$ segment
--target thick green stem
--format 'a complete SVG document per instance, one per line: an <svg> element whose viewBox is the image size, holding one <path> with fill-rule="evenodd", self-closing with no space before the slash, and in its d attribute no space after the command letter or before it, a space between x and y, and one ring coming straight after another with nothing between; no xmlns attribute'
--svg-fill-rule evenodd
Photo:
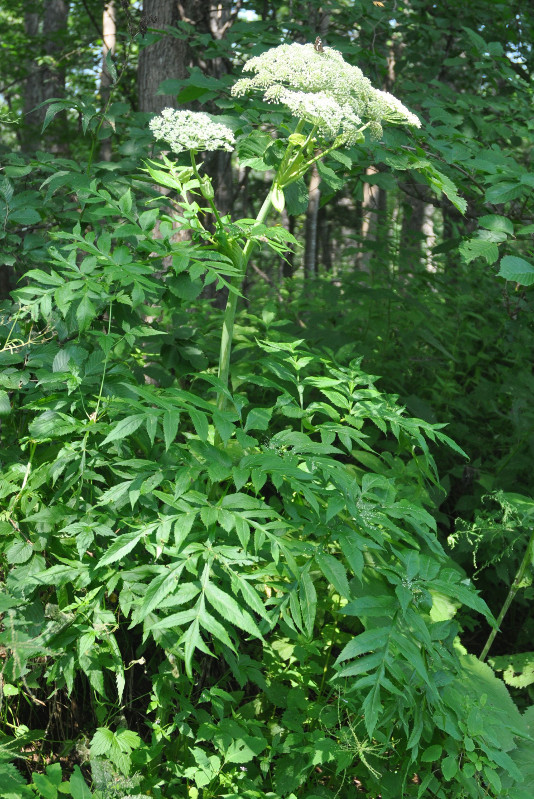
<svg viewBox="0 0 534 799"><path fill-rule="evenodd" d="M218 376L226 390L228 386L231 350L236 309L238 296L237 290L241 288L250 256L255 242L249 238L242 251L241 268L240 274L232 278L230 285L235 291L230 290L224 315L221 339ZM255 220L260 224L264 222L272 206L272 188L271 188ZM225 408L227 399L224 392L220 391L218 397L217 405L220 410Z"/></svg>
<svg viewBox="0 0 534 799"><path fill-rule="evenodd" d="M508 594L497 619L496 627L492 630L484 647L479 657L480 661L484 661L495 638L500 628L501 623L521 585L527 570L531 564L534 552L534 531L533 531L524 556L514 580L509 590Z"/></svg>

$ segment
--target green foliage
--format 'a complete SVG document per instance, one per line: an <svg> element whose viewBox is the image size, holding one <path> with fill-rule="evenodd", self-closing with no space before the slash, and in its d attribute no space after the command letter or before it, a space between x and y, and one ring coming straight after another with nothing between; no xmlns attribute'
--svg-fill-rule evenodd
<svg viewBox="0 0 534 799"><path fill-rule="evenodd" d="M194 282L225 281L233 264L196 243L174 242L164 206L157 238L153 232L156 214L142 210L143 185L118 197L94 181L78 189L81 217L70 231L53 235L46 269L35 268L15 295L12 325L6 325L2 353L11 411L4 416L2 551L6 579L1 599L4 615L5 681L31 700L36 682L71 695L80 679L85 682L97 723L87 753L97 793L106 782L159 796L239 794L289 796L303 784L325 798L359 780L370 794L417 796L428 790L439 796L503 796L500 778L521 779L510 755L526 731L505 691L493 702L481 699L480 680L486 680L485 696L500 686L489 669L463 657L455 645L454 603L460 602L493 623L488 607L444 552L437 538L430 495L439 480L430 444L442 443L463 454L438 425L407 416L394 397L378 390L357 359L345 365L333 354L316 354L301 340L279 334L275 341L242 334L224 410L215 402L222 385L211 369L182 366L180 380L174 378L168 339L182 340L168 322L179 317ZM146 665L148 727L131 729L131 670ZM34 774L35 789L45 797L63 791L59 769ZM76 771L67 783L75 799L86 791ZM196 218L194 199L181 206L184 220ZM448 612L437 613L434 597L443 597Z"/></svg>
<svg viewBox="0 0 534 799"><path fill-rule="evenodd" d="M491 630L508 586L518 582L517 607L524 611L530 596L531 508L531 481L532 414L527 293L486 280L487 267L528 290L531 268L527 113L530 88L514 72L499 41L505 10L481 28L478 8L462 7L458 21L413 2L408 18L400 8L394 34L410 45L397 50L402 99L431 119L415 142L399 131L330 155L318 164L323 202L358 197L365 181L387 192L388 235L356 245L371 260L354 272L355 237L339 233L334 270L315 281L289 280L269 297L263 285L241 285L247 257L260 251L268 277L277 258L289 256L299 239L266 218L218 217L213 201L217 187L200 172L207 164L152 160L145 128L123 102L99 111L82 63L72 81L74 98L49 104L46 125L62 110L82 127L71 157L6 155L0 191L3 260L21 280L11 298L3 301L0 322L0 510L2 706L4 736L0 742L0 795L110 799L152 797L351 799L355 796L528 799L532 796L532 706L527 690L531 682L530 626L486 665L467 653L474 629ZM298 151L307 139L291 133L285 112L260 102L246 111L221 97L215 103L241 115L236 127L240 165L254 169L249 186L282 165L287 142ZM381 70L391 41L391 23L377 6L341 3L328 42L354 61ZM279 41L279 30L303 32L284 6L275 20L238 21L220 41L182 21L172 32L219 62L233 52L256 54ZM399 182L443 208L443 236L428 272L404 247L398 220ZM180 100L210 102L231 82L193 68L189 81L169 80L163 89L180 92ZM219 292L228 288L232 306L246 293L246 303L228 337L235 354L226 371L216 370L220 329L229 319L218 311ZM272 207L297 215L305 212L309 191L302 176L271 194ZM92 163L106 122L121 142L120 159L101 165ZM438 523L451 531L450 516L477 510L446 547ZM312 145L292 162L291 179L306 172ZM499 505L480 505L481 495L496 488ZM513 53L527 60L532 52L516 39ZM437 60L434 51L447 37L449 51ZM379 173L363 175L369 164L379 164ZM353 40L354 12L363 12ZM278 124L278 139L262 128ZM17 59L1 55L12 71ZM466 82L466 64L477 80Z"/></svg>

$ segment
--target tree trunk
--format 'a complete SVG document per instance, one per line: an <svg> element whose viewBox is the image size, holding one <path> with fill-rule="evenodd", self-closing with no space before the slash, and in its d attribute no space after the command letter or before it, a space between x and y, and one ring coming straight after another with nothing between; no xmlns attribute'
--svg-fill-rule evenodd
<svg viewBox="0 0 534 799"><path fill-rule="evenodd" d="M363 186L361 235L361 250L357 260L357 268L368 272L370 268L370 261L372 254L372 246L366 248L365 244L376 241L379 201L379 187L366 181ZM380 170L372 164L366 170L366 175L374 175Z"/></svg>
<svg viewBox="0 0 534 799"><path fill-rule="evenodd" d="M114 0L110 0L104 6L102 22L102 64L100 78L100 89L101 109L104 113L110 100L111 88L113 81L107 62L108 52L112 57L115 53L116 45L116 21ZM112 154L111 139L111 134L101 142L100 151L100 159L104 161L111 161ZM109 126L104 123L103 129L105 125L109 131Z"/></svg>
<svg viewBox="0 0 534 799"><path fill-rule="evenodd" d="M187 47L186 42L164 33L160 38L142 49L139 57L138 74L139 111L159 113L166 107L177 108L176 95L158 95L157 91L161 82L169 78L180 79L185 78L187 73L186 69ZM160 30L164 30L169 26L175 26L180 20L179 4L173 0L143 0L143 16L151 26Z"/></svg>
<svg viewBox="0 0 534 799"><path fill-rule="evenodd" d="M29 51L33 57L27 63L28 76L25 83L24 109L26 123L22 132L23 149L31 152L41 144L56 152L66 151L68 142L62 140L57 131L52 135L52 128L43 140L41 129L46 113L47 107L36 108L45 100L63 97L65 85L65 70L58 59L62 49L62 36L66 31L69 7L67 0L44 0L38 10L25 14L25 32L28 39ZM42 34L38 33L42 19ZM44 64L39 63L44 56Z"/></svg>

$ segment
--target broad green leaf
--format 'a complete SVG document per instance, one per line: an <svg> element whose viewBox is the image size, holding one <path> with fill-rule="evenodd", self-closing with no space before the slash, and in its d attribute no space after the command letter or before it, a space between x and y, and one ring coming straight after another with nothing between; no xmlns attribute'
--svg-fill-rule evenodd
<svg viewBox="0 0 534 799"><path fill-rule="evenodd" d="M91 322L95 317L97 313L97 309L93 303L89 298L87 294L84 294L76 310L76 316L80 331L85 331L89 326Z"/></svg>
<svg viewBox="0 0 534 799"><path fill-rule="evenodd" d="M126 417L118 422L107 436L101 444L104 445L113 441L122 439L130 435L140 427L146 419L146 414L136 414Z"/></svg>
<svg viewBox="0 0 534 799"><path fill-rule="evenodd" d="M458 770L458 763L456 758L452 756L447 756L441 761L440 765L443 776L446 781L450 781L456 774Z"/></svg>
<svg viewBox="0 0 534 799"><path fill-rule="evenodd" d="M534 265L522 258L515 256L506 256L501 259L498 275L510 281L526 286L534 285Z"/></svg>
<svg viewBox="0 0 534 799"><path fill-rule="evenodd" d="M198 618L200 625L212 635L233 651L236 652L235 646L223 625L216 619L212 615L208 613L204 607L201 607L199 611Z"/></svg>
<svg viewBox="0 0 534 799"><path fill-rule="evenodd" d="M136 608L132 618L132 624L136 624L144 620L151 611L156 608L164 598L177 589L179 580L183 570L185 563L182 562L170 569L157 576L149 585L144 594L142 603Z"/></svg>
<svg viewBox="0 0 534 799"><path fill-rule="evenodd" d="M23 563L29 560L33 553L33 546L28 541L14 541L7 549L5 552L6 559L9 564L18 564Z"/></svg>
<svg viewBox="0 0 534 799"><path fill-rule="evenodd" d="M92 793L85 781L78 765L75 765L71 776L69 782L70 791L73 799L91 799Z"/></svg>
<svg viewBox="0 0 534 799"><path fill-rule="evenodd" d="M208 582L205 589L205 594L207 599L217 612L233 625L234 625L258 638L262 639L263 637L256 623L248 611L239 605L234 598L224 592L211 582Z"/></svg>
<svg viewBox="0 0 534 799"><path fill-rule="evenodd" d="M501 231L512 236L514 232L513 222L507 217L495 214L491 214L480 217L478 220L478 225L492 231Z"/></svg>
<svg viewBox="0 0 534 799"><path fill-rule="evenodd" d="M441 757L443 750L442 746L436 744L431 746L424 750L421 756L422 762L433 762L437 760Z"/></svg>
<svg viewBox="0 0 534 799"><path fill-rule="evenodd" d="M57 793L57 788L50 780L47 776L35 772L32 777L33 783L36 787L39 794L44 799L57 799L58 791Z"/></svg>
<svg viewBox="0 0 534 799"><path fill-rule="evenodd" d="M98 562L96 567L99 568L119 560L133 549L142 538L146 531L145 529L131 531L117 537L107 551Z"/></svg>
<svg viewBox="0 0 534 799"><path fill-rule="evenodd" d="M463 257L464 261L468 264L477 258L481 257L485 259L487 263L491 265L497 261L499 254L499 250L497 244L480 238L471 238L460 245L459 249Z"/></svg>
<svg viewBox="0 0 534 799"><path fill-rule="evenodd" d="M341 562L335 557L327 553L317 552L315 555L315 560L318 566L321 570L329 583L331 583L339 594L344 597L350 597L350 591L345 570Z"/></svg>
<svg viewBox="0 0 534 799"><path fill-rule="evenodd" d="M391 631L391 627L385 627L376 629L369 629L353 638L344 648L336 660L336 665L348 659L356 657L378 649L382 650L388 644Z"/></svg>
<svg viewBox="0 0 534 799"><path fill-rule="evenodd" d="M502 181L488 188L485 193L485 199L487 203L496 204L506 203L519 197L526 189L526 187L517 182L506 181Z"/></svg>
<svg viewBox="0 0 534 799"><path fill-rule="evenodd" d="M248 413L244 429L245 432L252 429L263 430L267 430L268 428L272 413L273 408L252 408Z"/></svg>
<svg viewBox="0 0 534 799"><path fill-rule="evenodd" d="M180 412L175 410L168 410L163 415L163 429L165 445L166 452L174 441L177 433L180 419Z"/></svg>
<svg viewBox="0 0 534 799"><path fill-rule="evenodd" d="M104 756L108 754L116 744L114 733L110 729L103 727L98 727L90 743L92 757Z"/></svg>
<svg viewBox="0 0 534 799"><path fill-rule="evenodd" d="M11 407L8 394L5 390L0 390L0 416L5 416L11 413Z"/></svg>

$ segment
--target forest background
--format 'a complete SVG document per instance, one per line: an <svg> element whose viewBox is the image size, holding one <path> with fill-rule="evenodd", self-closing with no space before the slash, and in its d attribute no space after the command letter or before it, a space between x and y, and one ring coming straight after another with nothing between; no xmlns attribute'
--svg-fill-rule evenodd
<svg viewBox="0 0 534 799"><path fill-rule="evenodd" d="M147 0L143 3L50 0L11 1L0 10L1 234L0 311L0 545L2 577L0 796L5 797L297 797L505 797L531 799L534 792L532 602L534 421L532 360L533 208L533 13L525 3L483 0L287 2ZM260 231L238 300L230 390L217 377L220 329L237 262L216 237L223 230L242 246L281 160L280 148L294 124L284 108L229 93L247 59L283 43L311 43L318 37L419 116L421 129L385 126L382 140L367 139L325 157L285 191L284 203ZM174 171L149 131L148 121L165 107L204 111L237 121L238 151L200 154L224 228L204 201L193 176Z"/></svg>

